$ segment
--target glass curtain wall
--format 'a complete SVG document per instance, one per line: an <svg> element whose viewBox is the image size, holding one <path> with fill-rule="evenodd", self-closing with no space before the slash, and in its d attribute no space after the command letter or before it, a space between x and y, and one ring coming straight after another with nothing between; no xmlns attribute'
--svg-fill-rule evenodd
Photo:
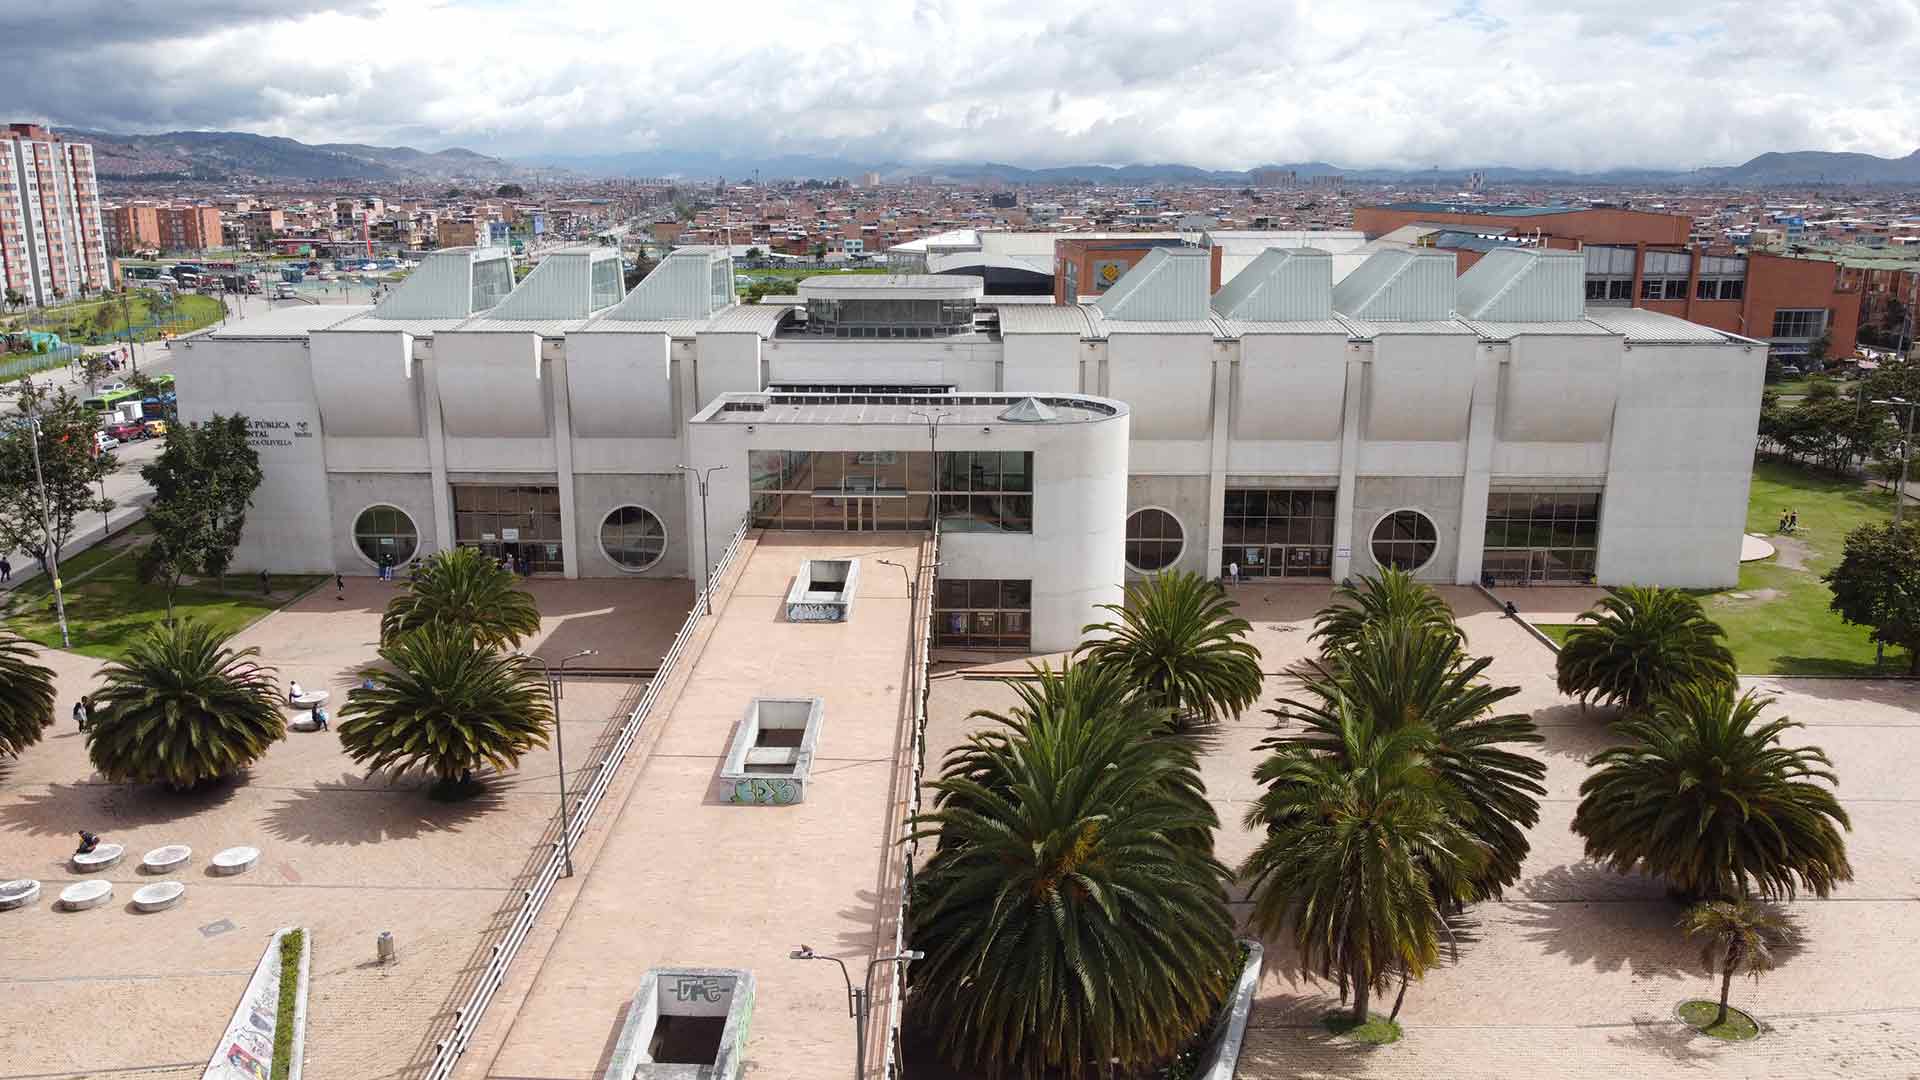
<svg viewBox="0 0 1920 1080"><path fill-rule="evenodd" d="M1601 493L1545 490L1508 490L1489 493L1482 575L1499 581L1590 583L1595 569L1601 501Z"/></svg>
<svg viewBox="0 0 1920 1080"><path fill-rule="evenodd" d="M1024 533L1032 532L1032 453L1027 451L942 451L935 471L930 453L913 451L803 451L759 450L749 451L754 525L770 530L873 531L927 529L935 512L946 531Z"/></svg>
<svg viewBox="0 0 1920 1080"><path fill-rule="evenodd" d="M1330 489L1236 489L1225 492L1221 576L1226 576L1228 565L1237 563L1243 578L1280 577L1331 578L1336 492Z"/></svg>
<svg viewBox="0 0 1920 1080"><path fill-rule="evenodd" d="M516 566L530 573L563 573L562 536L558 486L550 485L455 484L451 485L455 523L455 543L461 546L477 547L493 558L512 557Z"/></svg>

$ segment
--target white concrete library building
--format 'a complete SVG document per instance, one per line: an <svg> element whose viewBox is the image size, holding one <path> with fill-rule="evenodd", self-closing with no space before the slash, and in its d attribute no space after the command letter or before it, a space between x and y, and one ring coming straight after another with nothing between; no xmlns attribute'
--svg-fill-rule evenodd
<svg viewBox="0 0 1920 1080"><path fill-rule="evenodd" d="M374 307L288 306L175 346L182 419L240 412L252 419L264 474L235 565L291 572L364 572L456 546L476 546L536 575L696 577L739 527L846 532L941 529L936 642L945 648L1045 652L1070 648L1131 579L1173 568L1246 578L1333 582L1393 565L1426 580L1724 586L1736 581L1766 356L1764 344L1637 308L1585 308L1581 253L1514 248L1493 251L1461 275L1451 253L1389 245L1341 263L1309 245L1267 248L1212 292L1205 245L1156 248L1093 301L986 295L981 276L843 275L807 278L782 302L739 305L726 248L679 248L629 292L614 249L574 248L550 254L516 287L505 249L440 250Z"/></svg>

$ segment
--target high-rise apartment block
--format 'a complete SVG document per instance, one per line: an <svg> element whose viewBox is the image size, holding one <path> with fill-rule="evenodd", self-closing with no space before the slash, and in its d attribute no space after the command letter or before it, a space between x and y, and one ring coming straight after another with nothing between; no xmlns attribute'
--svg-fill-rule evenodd
<svg viewBox="0 0 1920 1080"><path fill-rule="evenodd" d="M0 285L24 297L28 305L43 305L104 288L110 281L91 145L67 141L35 124L11 124L0 136Z"/></svg>

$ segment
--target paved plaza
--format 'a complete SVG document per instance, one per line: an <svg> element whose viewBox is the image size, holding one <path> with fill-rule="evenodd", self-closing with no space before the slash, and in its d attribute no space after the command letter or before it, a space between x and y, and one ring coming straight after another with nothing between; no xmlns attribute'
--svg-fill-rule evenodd
<svg viewBox="0 0 1920 1080"><path fill-rule="evenodd" d="M1602 714L1571 703L1554 690L1553 654L1472 588L1442 589L1459 616L1473 653L1495 657L1488 676L1522 690L1508 705L1531 711L1542 729L1549 787L1522 879L1501 902L1477 905L1457 964L1447 964L1410 988L1400 1018L1408 1034L1399 1044L1375 1049L1334 1041L1318 1021L1338 1005L1336 989L1297 976L1288 944L1272 945L1238 1076L1254 1080L1293 1077L1441 1078L1519 1080L1645 1076L1906 1078L1920 1076L1920 968L1911 959L1920 943L1920 799L1913 792L1911 763L1920 755L1920 682L1769 678L1744 681L1780 698L1777 710L1806 725L1787 738L1824 747L1832 758L1853 827L1847 842L1857 879L1826 901L1804 897L1786 907L1804 937L1763 980L1736 979L1733 999L1767 1025L1759 1041L1730 1045L1693 1033L1671 1017L1682 999L1716 996L1719 984L1698 968L1697 949L1674 927L1682 911L1656 883L1616 875L1583 861L1580 840L1569 830L1588 756L1610 743ZM1251 585L1234 587L1268 672L1261 710L1298 689L1284 672L1308 655L1312 614L1330 600L1328 586ZM1222 728L1202 770L1222 823L1217 849L1222 860L1236 866L1258 842L1240 820L1259 790L1249 775L1272 719L1257 710ZM935 678L929 737L930 763L973 728L966 715L975 708L1005 709L1014 698L1003 685L959 669ZM1533 589L1534 606L1576 608L1583 595L1555 605L1555 590Z"/></svg>
<svg viewBox="0 0 1920 1080"><path fill-rule="evenodd" d="M48 738L15 761L0 759L0 876L41 878L44 897L30 909L0 913L0 1077L198 1077L273 929L289 924L309 927L314 945L306 1074L312 1080L362 1080L403 1075L424 1056L485 956L491 930L507 921L554 831L558 780L553 749L533 753L479 798L454 805L431 800L418 783L368 779L330 735L290 733L239 781L190 795L104 783L94 775L69 713L76 698L93 687L99 661L54 651L45 655L60 677L57 721ZM541 637L525 646L553 659L591 646L602 668L649 669L665 652L692 598L689 583L672 581L535 581L528 583L542 610ZM376 650L379 613L397 586L355 577L340 598L329 584L244 631L236 644L258 646L285 679L331 690L336 708ZM613 719L626 717L643 685L635 676L571 680L561 712L569 772L576 777ZM65 862L82 827L127 846L128 860L103 875L114 884L114 901L103 909L56 912L51 898L76 878ZM137 869L140 853L168 842L191 845L195 864L172 876L189 886L184 903L164 913L135 915L128 897L150 879ZM206 858L239 843L262 849L259 866L238 877L211 877ZM391 930L401 950L395 965L375 963L375 936Z"/></svg>

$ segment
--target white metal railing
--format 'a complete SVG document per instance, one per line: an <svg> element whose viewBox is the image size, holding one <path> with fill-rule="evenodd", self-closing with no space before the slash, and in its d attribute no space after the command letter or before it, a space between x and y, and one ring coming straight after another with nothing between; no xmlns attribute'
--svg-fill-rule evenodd
<svg viewBox="0 0 1920 1080"><path fill-rule="evenodd" d="M456 1009L452 1031L436 1042L436 1052L423 1080L448 1080L472 1037L490 1001L504 981L508 969L532 929L563 869L565 853L579 843L612 779L643 726L663 686L672 676L674 667L700 624L708 590L703 582L690 613L643 694L614 741L593 770L593 777L575 803L563 846L561 838L554 841L552 854L538 873L512 923L492 948L488 965L465 1003ZM720 580L735 557L750 523L744 515L719 561L713 568L708 581Z"/></svg>
<svg viewBox="0 0 1920 1080"><path fill-rule="evenodd" d="M912 612L911 640L917 639L917 660L910 684L913 699L910 783L902 826L902 870L892 955L899 956L907 947L908 919L918 841L911 839L914 830L913 817L919 813L926 761L927 704L930 691L930 652L934 622L934 587L939 558L939 530L937 521L916 573L920 586L915 599L924 604L924 615L919 611ZM884 1076L889 1080L897 1080L902 1065L899 1059L907 971L904 963L888 964L890 985Z"/></svg>

